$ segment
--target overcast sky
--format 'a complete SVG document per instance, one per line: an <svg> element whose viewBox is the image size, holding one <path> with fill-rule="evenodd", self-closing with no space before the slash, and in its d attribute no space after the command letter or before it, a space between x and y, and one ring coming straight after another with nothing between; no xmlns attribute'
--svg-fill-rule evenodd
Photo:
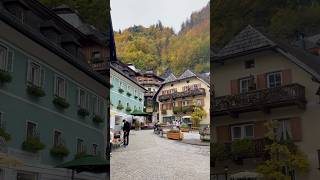
<svg viewBox="0 0 320 180"><path fill-rule="evenodd" d="M164 26L168 26L172 27L177 33L180 29L181 23L185 21L188 17L189 18L192 12L200 10L210 1L208 0L111 0L111 12L113 23L113 27L116 31L120 29L122 30L133 25L139 25L148 26L154 24L159 20L161 21Z"/></svg>

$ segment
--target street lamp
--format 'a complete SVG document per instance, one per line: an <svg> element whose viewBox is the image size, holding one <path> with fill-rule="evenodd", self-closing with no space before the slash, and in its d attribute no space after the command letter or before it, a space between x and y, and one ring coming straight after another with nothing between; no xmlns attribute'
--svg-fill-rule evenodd
<svg viewBox="0 0 320 180"><path fill-rule="evenodd" d="M225 180L228 180L228 169L229 171L228 166L226 166L224 167L225 175Z"/></svg>

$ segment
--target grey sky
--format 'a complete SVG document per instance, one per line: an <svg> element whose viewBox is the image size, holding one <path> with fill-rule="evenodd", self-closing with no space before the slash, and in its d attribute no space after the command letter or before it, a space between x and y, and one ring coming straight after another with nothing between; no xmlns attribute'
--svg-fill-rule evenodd
<svg viewBox="0 0 320 180"><path fill-rule="evenodd" d="M210 0L111 0L111 13L113 22L113 26L114 30L124 29L133 25L139 25L148 26L154 24L159 20L161 21L163 25L172 27L176 32L180 30L181 23L190 17L191 13L199 10L207 4Z"/></svg>

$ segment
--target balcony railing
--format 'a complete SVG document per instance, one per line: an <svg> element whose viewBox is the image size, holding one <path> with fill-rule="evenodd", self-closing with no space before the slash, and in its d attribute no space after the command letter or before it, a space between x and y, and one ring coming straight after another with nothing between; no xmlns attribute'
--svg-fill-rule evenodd
<svg viewBox="0 0 320 180"><path fill-rule="evenodd" d="M297 105L301 108L304 108L306 103L305 92L305 87L298 84L291 84L287 85L278 87L252 91L235 95L230 95L218 97L214 98L213 103L213 108L214 116L228 115L236 115L236 116L240 113L245 112L249 112L253 111L262 110L268 113L271 107L272 108L293 105Z"/></svg>
<svg viewBox="0 0 320 180"><path fill-rule="evenodd" d="M160 102L172 99L174 99L186 97L202 95L206 95L205 89L203 88L196 88L198 89L188 90L190 91L177 92L169 94L161 95L159 96L159 100Z"/></svg>

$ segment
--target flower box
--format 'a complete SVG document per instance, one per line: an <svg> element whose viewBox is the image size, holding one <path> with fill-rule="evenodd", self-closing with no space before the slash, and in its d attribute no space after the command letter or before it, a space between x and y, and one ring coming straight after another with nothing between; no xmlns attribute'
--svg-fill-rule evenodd
<svg viewBox="0 0 320 180"><path fill-rule="evenodd" d="M54 146L50 149L50 153L52 156L60 158L64 158L64 157L68 156L69 152L69 151L66 146L61 144L62 145L58 145Z"/></svg>
<svg viewBox="0 0 320 180"><path fill-rule="evenodd" d="M181 132L189 132L189 128L184 128L182 127L180 128Z"/></svg>
<svg viewBox="0 0 320 180"><path fill-rule="evenodd" d="M63 109L64 109L68 108L70 104L67 102L65 98L60 97L56 96L53 101L53 104Z"/></svg>
<svg viewBox="0 0 320 180"><path fill-rule="evenodd" d="M93 122L97 123L101 123L105 121L104 120L101 116L97 115L96 114L93 118Z"/></svg>
<svg viewBox="0 0 320 180"><path fill-rule="evenodd" d="M78 115L83 116L84 117L89 115L89 111L88 110L84 108L80 108L78 111Z"/></svg>
<svg viewBox="0 0 320 180"><path fill-rule="evenodd" d="M167 132L167 138L169 139L178 140L182 140L183 138L183 134L178 130L171 130Z"/></svg>
<svg viewBox="0 0 320 180"><path fill-rule="evenodd" d="M6 140L4 141L8 141L7 142L11 140L11 135L10 134L6 132L4 128L0 128L0 137L2 137Z"/></svg>
<svg viewBox="0 0 320 180"><path fill-rule="evenodd" d="M27 138L22 144L22 149L26 151L35 153L45 148L45 144L44 144L41 142L39 137L27 137Z"/></svg>
<svg viewBox="0 0 320 180"><path fill-rule="evenodd" d="M12 77L8 72L2 71L0 69L0 83L7 83L11 82L12 78Z"/></svg>
<svg viewBox="0 0 320 180"><path fill-rule="evenodd" d="M42 97L46 95L43 89L40 87L33 85L28 85L27 88L28 95L29 94L36 97Z"/></svg>

